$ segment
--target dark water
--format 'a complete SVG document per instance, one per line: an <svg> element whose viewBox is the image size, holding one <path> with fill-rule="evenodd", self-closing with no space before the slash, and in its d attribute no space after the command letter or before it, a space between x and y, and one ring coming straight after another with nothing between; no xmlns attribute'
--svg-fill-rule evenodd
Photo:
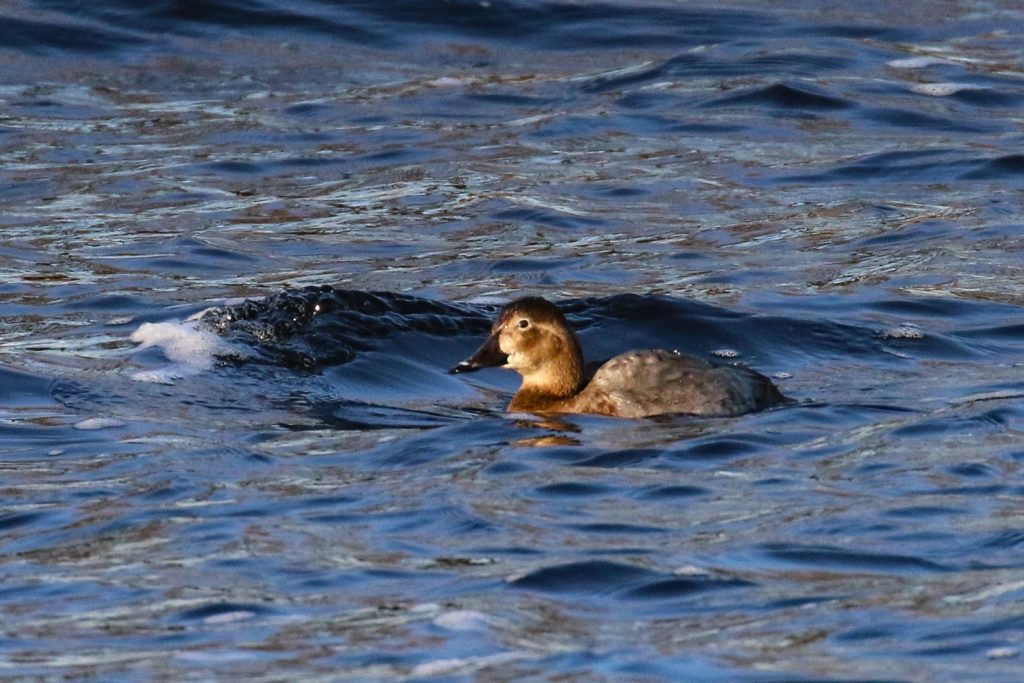
<svg viewBox="0 0 1024 683"><path fill-rule="evenodd" d="M14 2L0 7L0 605L0 678L51 680L355 680L1020 681L1024 670L1024 193L1024 13L1017 2L712 3L652 2ZM503 412L516 378L496 370L455 378L443 372L478 345L499 302L527 292L562 301L591 358L658 345L747 363L772 376L799 404L740 418L620 420L580 415L554 421Z"/></svg>

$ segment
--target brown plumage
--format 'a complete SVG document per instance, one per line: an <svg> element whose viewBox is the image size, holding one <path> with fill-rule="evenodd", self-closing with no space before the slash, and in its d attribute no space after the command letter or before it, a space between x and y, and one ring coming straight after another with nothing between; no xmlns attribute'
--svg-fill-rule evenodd
<svg viewBox="0 0 1024 683"><path fill-rule="evenodd" d="M558 413L590 413L632 418L674 413L688 413L709 416L733 416L789 402L767 377L748 368L728 365L718 366L694 357L662 349L625 352L604 363L587 382L580 344L559 309L543 298L528 297L512 302L501 311L487 340L473 356L451 369L450 373L469 372L485 367L499 366L516 370L524 380L507 409L516 412Z"/></svg>

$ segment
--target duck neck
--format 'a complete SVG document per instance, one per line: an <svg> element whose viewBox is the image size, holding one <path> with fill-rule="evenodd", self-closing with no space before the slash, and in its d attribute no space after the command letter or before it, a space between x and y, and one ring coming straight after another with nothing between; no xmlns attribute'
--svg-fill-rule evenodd
<svg viewBox="0 0 1024 683"><path fill-rule="evenodd" d="M583 360L580 345L574 335L560 341L564 346L551 356L543 366L531 372L523 374L523 382L517 395L531 396L543 401L560 401L574 396L581 390L583 381Z"/></svg>

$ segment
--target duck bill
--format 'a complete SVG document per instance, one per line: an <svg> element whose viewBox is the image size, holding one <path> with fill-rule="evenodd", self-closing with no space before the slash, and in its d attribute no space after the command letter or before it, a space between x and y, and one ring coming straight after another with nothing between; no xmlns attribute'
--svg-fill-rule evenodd
<svg viewBox="0 0 1024 683"><path fill-rule="evenodd" d="M472 356L458 364L449 370L449 374L473 372L483 368L504 366L508 360L508 355L501 351L497 334L492 334Z"/></svg>

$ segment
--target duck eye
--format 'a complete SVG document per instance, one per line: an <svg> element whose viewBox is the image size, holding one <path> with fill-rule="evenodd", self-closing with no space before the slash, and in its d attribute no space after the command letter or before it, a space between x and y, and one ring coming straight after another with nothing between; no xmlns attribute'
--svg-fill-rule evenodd
<svg viewBox="0 0 1024 683"><path fill-rule="evenodd" d="M526 319L521 319L518 323L518 327L521 329L525 329L529 327L530 326L530 322Z"/></svg>

